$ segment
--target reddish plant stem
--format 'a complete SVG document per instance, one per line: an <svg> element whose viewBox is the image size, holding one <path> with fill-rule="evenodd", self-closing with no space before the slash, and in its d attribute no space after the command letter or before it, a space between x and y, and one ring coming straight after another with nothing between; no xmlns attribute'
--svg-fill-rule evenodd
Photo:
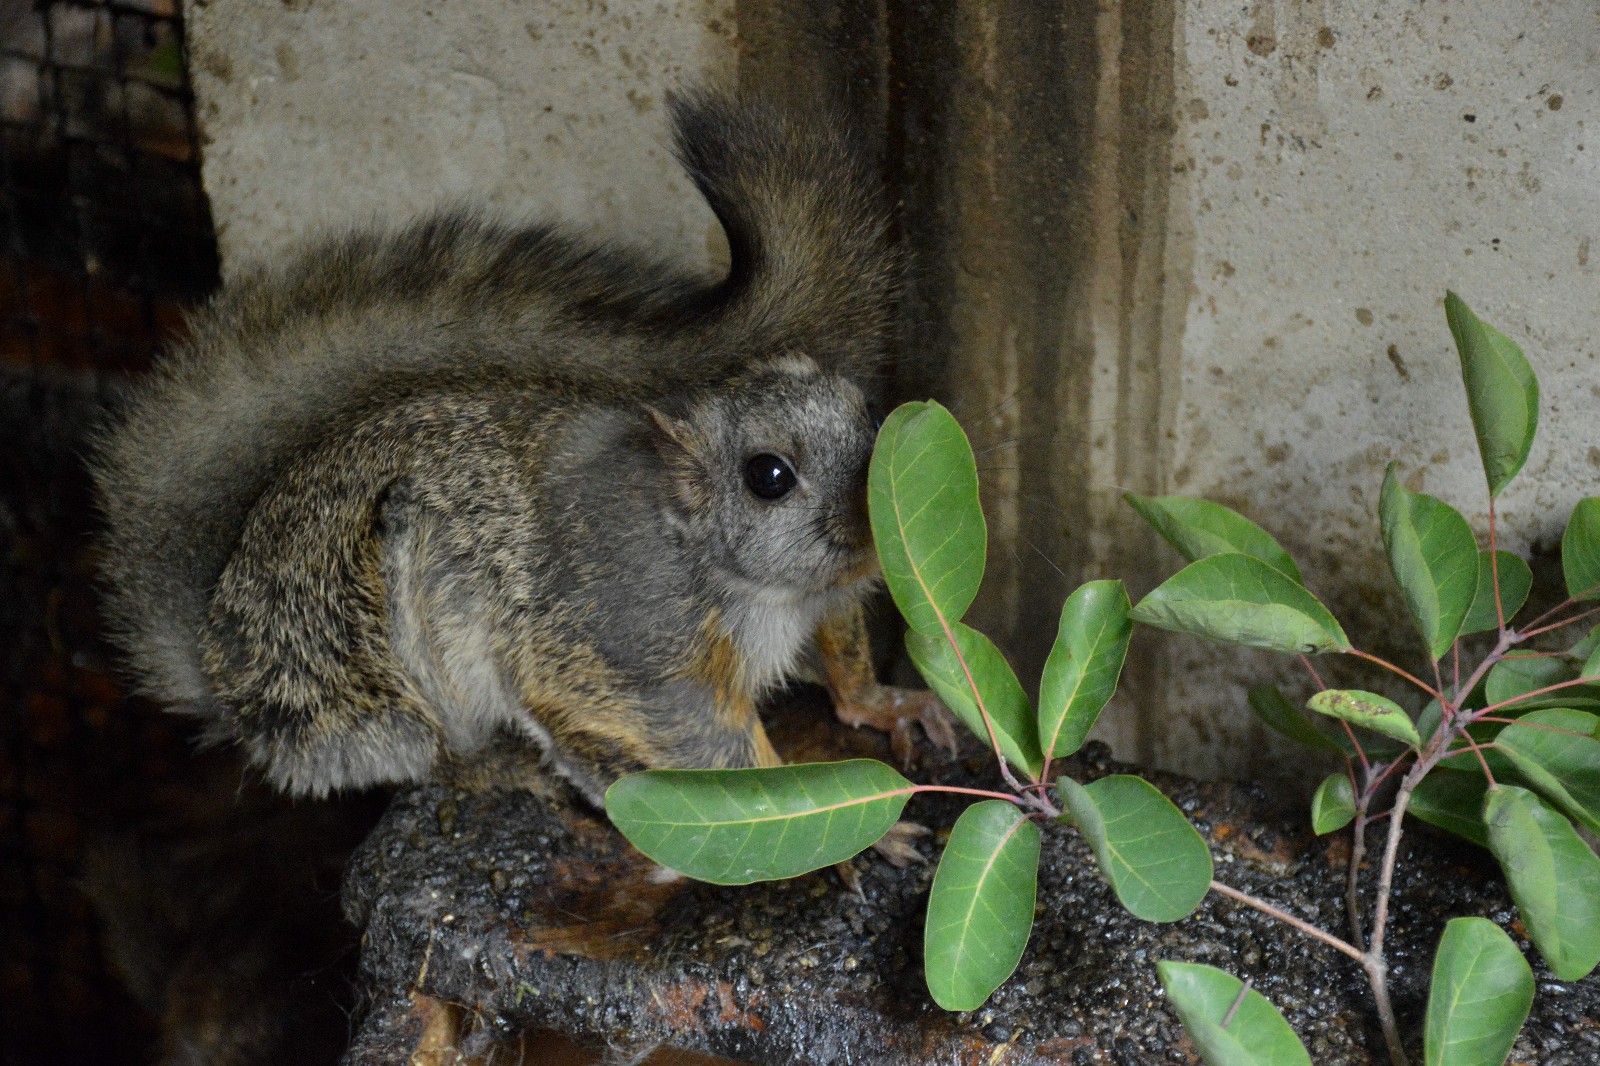
<svg viewBox="0 0 1600 1066"><path fill-rule="evenodd" d="M1394 770L1401 766L1404 758L1404 753L1383 768L1371 786L1375 790Z"/></svg>
<svg viewBox="0 0 1600 1066"><path fill-rule="evenodd" d="M1239 991L1221 1021L1220 1026L1224 1029L1228 1028L1252 987L1254 979L1246 978L1242 983Z"/></svg>
<svg viewBox="0 0 1600 1066"><path fill-rule="evenodd" d="M1491 789L1496 787L1496 781L1483 753L1485 749L1494 745L1482 745L1475 743L1469 743L1449 754L1457 754L1461 751L1471 751L1478 760L1488 785ZM1463 737L1470 739L1467 734L1461 733Z"/></svg>
<svg viewBox="0 0 1600 1066"><path fill-rule="evenodd" d="M993 791L952 786L934 785L915 785L904 791L912 795L934 792L950 793L977 796L986 798L1004 800L1020 807L1030 806L1020 796L1011 794Z"/></svg>
<svg viewBox="0 0 1600 1066"><path fill-rule="evenodd" d="M1364 659L1382 667L1413 683L1434 698L1444 701L1442 694L1431 686L1398 666L1370 653L1352 647L1344 653Z"/></svg>
<svg viewBox="0 0 1600 1066"><path fill-rule="evenodd" d="M1371 765L1358 736L1354 731L1350 723L1340 718L1339 724L1344 730L1360 761L1364 772L1370 775Z"/></svg>
<svg viewBox="0 0 1600 1066"><path fill-rule="evenodd" d="M1472 717L1474 721L1483 719L1487 715L1516 703L1551 692L1584 684L1591 684L1600 680L1596 677L1584 677L1547 686L1524 693L1512 698L1485 707L1473 713Z"/></svg>
<svg viewBox="0 0 1600 1066"><path fill-rule="evenodd" d="M1497 717L1475 717L1474 722L1488 722L1507 725L1517 725L1527 728L1563 734L1576 737L1590 737L1593 735L1578 731L1539 723L1529 722L1524 719L1516 719ZM1491 743L1479 747L1492 748L1497 744Z"/></svg>
<svg viewBox="0 0 1600 1066"><path fill-rule="evenodd" d="M991 747L995 755L1002 778L1018 795L1024 792L1023 786L1012 773L999 744L992 720L987 710L980 690L956 639L952 628L941 612L935 612L945 635L961 666L969 687L974 696L975 704L985 725Z"/></svg>
<svg viewBox="0 0 1600 1066"><path fill-rule="evenodd" d="M1499 632L1503 634L1506 632L1506 621L1498 573L1497 542L1497 517L1494 498L1491 493L1489 500L1488 513L1488 533L1491 564L1492 587L1494 592L1496 612Z"/></svg>
<svg viewBox="0 0 1600 1066"><path fill-rule="evenodd" d="M1520 632L1520 639L1526 639L1595 617L1600 615L1600 608L1592 608L1566 619L1536 628L1525 629Z"/></svg>
<svg viewBox="0 0 1600 1066"><path fill-rule="evenodd" d="M1327 687L1307 654L1301 653L1298 657L1310 675L1313 681L1319 690L1326 689Z"/></svg>
<svg viewBox="0 0 1600 1066"><path fill-rule="evenodd" d="M1542 623L1558 614L1562 611L1574 606L1585 598L1600 590L1600 585L1587 589L1575 596L1571 596L1552 607L1528 623L1528 629L1524 631L1524 636L1532 634L1528 631L1533 630ZM1568 622L1593 614L1598 608L1584 612ZM1564 621L1561 625L1568 624ZM1545 630L1536 630L1542 632Z"/></svg>

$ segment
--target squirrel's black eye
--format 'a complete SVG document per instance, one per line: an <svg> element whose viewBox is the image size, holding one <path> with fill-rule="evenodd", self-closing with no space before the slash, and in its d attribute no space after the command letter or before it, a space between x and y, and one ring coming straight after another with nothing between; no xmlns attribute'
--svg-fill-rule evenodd
<svg viewBox="0 0 1600 1066"><path fill-rule="evenodd" d="M884 415L881 407L875 403L867 404L867 411L874 433L880 431L884 422Z"/></svg>
<svg viewBox="0 0 1600 1066"><path fill-rule="evenodd" d="M744 473L746 485L753 494L763 500L774 501L788 494L796 484L797 478L791 466L781 457L768 453L761 453L747 460Z"/></svg>

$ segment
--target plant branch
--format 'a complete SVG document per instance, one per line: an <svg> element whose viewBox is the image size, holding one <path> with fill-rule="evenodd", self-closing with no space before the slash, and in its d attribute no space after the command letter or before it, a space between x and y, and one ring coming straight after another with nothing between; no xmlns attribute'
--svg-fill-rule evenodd
<svg viewBox="0 0 1600 1066"><path fill-rule="evenodd" d="M1504 658L1511 646L1524 637L1512 631L1502 631L1498 642L1493 650L1486 655L1463 683L1458 683L1453 694L1454 702L1460 704L1491 668Z"/></svg>
<svg viewBox="0 0 1600 1066"><path fill-rule="evenodd" d="M1383 954L1393 875L1403 828L1403 817L1414 789L1431 767L1420 759L1402 780L1389 813L1390 819L1375 897L1374 914L1368 952L1363 963L1373 990L1388 1050L1395 1066L1404 1066L1408 1061L1403 1048L1387 987L1387 964Z"/></svg>
<svg viewBox="0 0 1600 1066"><path fill-rule="evenodd" d="M1521 639L1526 639L1595 617L1600 615L1600 608L1592 608L1571 617L1536 628L1526 629L1520 632Z"/></svg>
<svg viewBox="0 0 1600 1066"><path fill-rule="evenodd" d="M1470 736L1463 731L1462 735L1470 742L1454 752L1449 752L1435 761L1435 765L1444 757L1458 753L1463 750L1472 752L1480 763L1480 767L1490 788L1496 787L1496 781L1483 753L1486 747L1492 747L1493 745L1482 745L1472 741Z"/></svg>
<svg viewBox="0 0 1600 1066"><path fill-rule="evenodd" d="M1486 716L1506 707L1550 692L1585 684L1592 684L1600 680L1598 676L1586 676L1533 690L1485 707L1472 714L1473 721L1482 720Z"/></svg>
<svg viewBox="0 0 1600 1066"><path fill-rule="evenodd" d="M1397 1023L1387 987L1387 964L1380 958L1369 964L1364 964L1374 995L1387 1048L1394 1066L1410 1066L1400 1038Z"/></svg>
<svg viewBox="0 0 1600 1066"><path fill-rule="evenodd" d="M1343 728L1361 763L1364 773L1371 775L1371 765L1358 736L1349 722L1339 718L1338 723Z"/></svg>
<svg viewBox="0 0 1600 1066"><path fill-rule="evenodd" d="M1443 701L1442 694L1426 683L1400 667L1380 657L1351 646L1345 653L1367 660L1388 670L1409 681L1433 697Z"/></svg>
<svg viewBox="0 0 1600 1066"><path fill-rule="evenodd" d="M1308 655L1300 653L1298 657L1319 690L1325 689L1328 687L1323 681Z"/></svg>
<svg viewBox="0 0 1600 1066"><path fill-rule="evenodd" d="M1364 964L1365 956L1361 950L1341 939L1266 902L1213 879L1210 884L1210 890L1251 907L1329 945Z"/></svg>
<svg viewBox="0 0 1600 1066"><path fill-rule="evenodd" d="M1417 763L1402 781L1390 811L1390 822L1380 869L1376 894L1369 955L1381 960L1386 930L1390 894L1399 845L1403 830L1403 817L1413 790L1425 774L1418 773L1423 764Z"/></svg>
<svg viewBox="0 0 1600 1066"><path fill-rule="evenodd" d="M934 792L948 793L977 796L987 798L1004 800L1020 807L1030 806L1021 796L994 791L952 786L926 785L912 785L907 791L912 795Z"/></svg>
<svg viewBox="0 0 1600 1066"><path fill-rule="evenodd" d="M1366 788L1354 790L1358 797L1356 815L1352 829L1352 844L1347 866L1346 885L1346 907L1348 924L1356 947L1364 951L1366 947L1363 929L1359 893L1359 870L1365 856L1365 831L1371 796L1370 782ZM1353 790L1355 784L1352 776Z"/></svg>
<svg viewBox="0 0 1600 1066"><path fill-rule="evenodd" d="M1528 623L1530 629L1537 626L1558 614L1562 611L1574 606L1581 601L1581 596L1586 596L1596 591L1596 588L1586 589L1580 596L1571 596L1552 607ZM1584 612L1585 615L1593 612Z"/></svg>
<svg viewBox="0 0 1600 1066"><path fill-rule="evenodd" d="M1592 734L1576 730L1518 719L1497 717L1479 717L1474 721L1487 722L1508 725L1516 725L1526 728L1568 735L1573 737L1586 738L1592 738ZM1492 748L1498 746L1493 742L1479 747Z"/></svg>

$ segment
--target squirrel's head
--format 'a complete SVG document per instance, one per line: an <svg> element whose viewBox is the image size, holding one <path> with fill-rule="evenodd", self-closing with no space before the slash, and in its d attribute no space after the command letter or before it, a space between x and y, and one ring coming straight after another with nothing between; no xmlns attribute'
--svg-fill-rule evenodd
<svg viewBox="0 0 1600 1066"><path fill-rule="evenodd" d="M700 545L719 578L802 594L815 594L858 585L877 574L866 507L867 470L877 426L860 388L847 378L824 372L808 357L789 355L766 361L692 404L680 418L650 408L656 447L666 461L674 492L674 502L684 535Z"/></svg>

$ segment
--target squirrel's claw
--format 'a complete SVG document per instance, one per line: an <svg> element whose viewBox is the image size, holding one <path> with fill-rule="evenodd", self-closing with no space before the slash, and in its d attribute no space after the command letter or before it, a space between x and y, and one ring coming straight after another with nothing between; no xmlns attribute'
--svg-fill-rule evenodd
<svg viewBox="0 0 1600 1066"><path fill-rule="evenodd" d="M853 727L867 726L889 734L894 755L904 765L910 765L914 752L912 724L919 724L930 741L953 754L958 750L953 717L934 692L874 684L870 689L854 695L851 699L836 701L835 712L840 722Z"/></svg>
<svg viewBox="0 0 1600 1066"><path fill-rule="evenodd" d="M921 824L908 821L901 821L894 824L872 847L895 868L904 868L912 864L924 864L929 860L914 846L913 841L930 835L930 830Z"/></svg>
<svg viewBox="0 0 1600 1066"><path fill-rule="evenodd" d="M865 902L865 895L862 889L860 872L855 868L853 860L845 860L835 864L833 868L846 890L859 901Z"/></svg>

